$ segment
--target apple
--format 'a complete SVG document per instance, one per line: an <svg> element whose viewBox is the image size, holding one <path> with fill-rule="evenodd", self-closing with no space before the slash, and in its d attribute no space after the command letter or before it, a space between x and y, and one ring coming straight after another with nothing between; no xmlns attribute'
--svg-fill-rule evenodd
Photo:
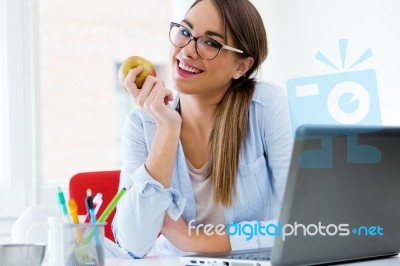
<svg viewBox="0 0 400 266"><path fill-rule="evenodd" d="M122 84L131 69L141 66L143 67L143 71L136 77L135 82L136 85L138 89L141 89L145 80L148 75L154 76L155 78L156 74L156 71L154 67L150 61L142 57L138 56L131 56L124 60L124 61L121 66L119 72L119 77Z"/></svg>

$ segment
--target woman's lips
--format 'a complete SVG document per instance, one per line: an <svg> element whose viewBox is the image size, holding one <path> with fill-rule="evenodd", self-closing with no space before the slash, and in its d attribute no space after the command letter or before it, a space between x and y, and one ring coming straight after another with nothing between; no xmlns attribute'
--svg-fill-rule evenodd
<svg viewBox="0 0 400 266"><path fill-rule="evenodd" d="M197 75L205 71L203 71L190 65L186 64L183 62L179 60L177 60L177 72L179 76L187 78L188 77L192 77Z"/></svg>

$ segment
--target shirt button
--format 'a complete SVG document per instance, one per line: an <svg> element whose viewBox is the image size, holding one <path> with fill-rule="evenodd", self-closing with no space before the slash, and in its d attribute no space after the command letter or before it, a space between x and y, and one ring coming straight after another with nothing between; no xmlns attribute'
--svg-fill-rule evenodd
<svg viewBox="0 0 400 266"><path fill-rule="evenodd" d="M181 202L179 200L176 202L177 206L180 206L181 204Z"/></svg>

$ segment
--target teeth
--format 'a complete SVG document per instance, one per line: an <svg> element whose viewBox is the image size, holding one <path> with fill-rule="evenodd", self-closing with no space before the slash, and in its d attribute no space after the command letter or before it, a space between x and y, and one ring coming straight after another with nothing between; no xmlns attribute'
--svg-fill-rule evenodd
<svg viewBox="0 0 400 266"><path fill-rule="evenodd" d="M197 74L201 72L200 70L189 66L184 64L184 63L180 61L179 64L179 68L183 69L184 70L192 73Z"/></svg>

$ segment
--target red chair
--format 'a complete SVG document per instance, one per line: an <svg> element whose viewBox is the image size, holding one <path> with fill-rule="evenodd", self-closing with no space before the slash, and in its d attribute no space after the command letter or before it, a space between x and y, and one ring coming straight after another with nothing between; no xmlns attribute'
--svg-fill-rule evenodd
<svg viewBox="0 0 400 266"><path fill-rule="evenodd" d="M70 198L74 198L78 206L78 215L86 215L87 213L85 202L86 194L87 189L91 189L93 197L98 193L101 193L103 202L96 216L99 217L106 207L117 193L119 184L120 174L120 170L116 170L112 171L86 172L76 174L70 179L69 184L69 192ZM115 214L115 209L111 214L106 221L107 223L105 227L105 236L109 239L115 242L114 237L112 233L111 226L112 221Z"/></svg>

